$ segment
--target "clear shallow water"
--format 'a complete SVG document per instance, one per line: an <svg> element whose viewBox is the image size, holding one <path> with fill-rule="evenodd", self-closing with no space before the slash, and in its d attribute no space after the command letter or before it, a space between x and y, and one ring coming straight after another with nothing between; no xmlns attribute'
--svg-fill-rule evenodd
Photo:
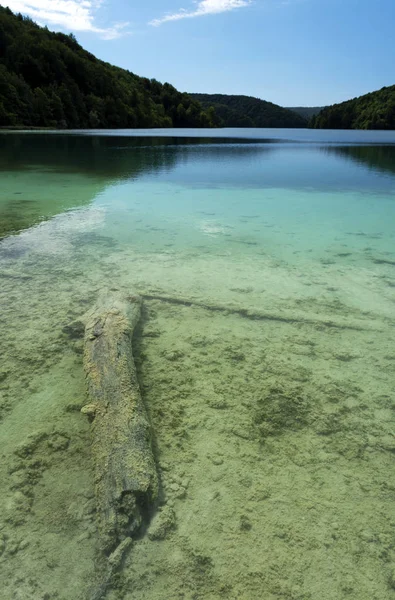
<svg viewBox="0 0 395 600"><path fill-rule="evenodd" d="M311 253L309 259L321 259L323 251L331 252L335 246L349 246L359 252L369 245L351 237L375 236L372 251L392 252L395 178L394 146L372 146L326 145L322 143L306 144L302 134L303 145L278 139L257 143L249 137L243 140L227 139L218 140L183 138L136 138L130 137L11 134L2 136L2 189L1 208L4 233L24 229L56 214L86 206L100 212L101 220L94 226L95 230L110 236L119 243L133 244L136 239L141 248L143 228L156 227L154 235L144 230L148 245L163 249L167 235L176 236L175 244L187 247L200 242L208 252L213 245L234 250L234 243L265 246L275 244L279 252L287 246L291 253ZM74 214L73 221L85 219L83 210ZM349 140L350 132L338 132L338 137ZM328 132L329 140L335 132Z"/></svg>
<svg viewBox="0 0 395 600"><path fill-rule="evenodd" d="M2 319L0 432L5 459L2 466L2 568L9 598L89 598L89 589L98 578L92 473L89 450L89 425L78 410L85 403L80 340L69 328L103 293L142 293L147 315L135 351L143 393L155 434L157 459L163 486L161 507L152 524L154 530L136 543L107 598L260 598L385 599L395 597L394 481L393 477L394 427L393 378L395 359L391 334L395 313L395 137L393 132L343 132L267 130L93 132L49 134L2 133L0 137L0 268Z"/></svg>

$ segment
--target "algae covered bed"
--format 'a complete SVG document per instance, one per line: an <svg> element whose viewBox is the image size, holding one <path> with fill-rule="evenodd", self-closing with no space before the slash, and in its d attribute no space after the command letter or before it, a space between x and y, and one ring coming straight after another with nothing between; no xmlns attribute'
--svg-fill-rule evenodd
<svg viewBox="0 0 395 600"><path fill-rule="evenodd" d="M328 145L322 132L310 132L314 139L274 139L276 132L237 132L210 139L209 133L162 137L121 135L0 134L0 324L0 596L8 600L220 600L395 600L395 148L378 137L375 145L343 139ZM133 352L141 394L150 421L159 486L158 501L147 508L145 520L106 583L97 524L91 422L80 410L87 403L81 319L104 293L125 297L134 294L142 296L142 317L134 333Z"/></svg>

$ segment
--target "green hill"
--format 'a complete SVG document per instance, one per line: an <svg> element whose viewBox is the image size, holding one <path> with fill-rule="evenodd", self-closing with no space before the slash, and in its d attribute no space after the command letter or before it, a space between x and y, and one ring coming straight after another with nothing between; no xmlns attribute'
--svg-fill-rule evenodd
<svg viewBox="0 0 395 600"><path fill-rule="evenodd" d="M311 122L311 127L326 129L378 129L391 130L395 129L395 86L381 88L382 89L326 108L313 118Z"/></svg>
<svg viewBox="0 0 395 600"><path fill-rule="evenodd" d="M178 92L173 86L138 76L128 71L110 65L100 60L82 48L72 34L54 33L37 25L29 18L14 14L7 8L0 7L0 126L19 126L75 128L189 127L210 127L216 124L215 112L211 109L205 110L187 94Z"/></svg>
<svg viewBox="0 0 395 600"><path fill-rule="evenodd" d="M286 107L287 109L296 113L308 120L312 118L312 117L316 115L326 107Z"/></svg>
<svg viewBox="0 0 395 600"><path fill-rule="evenodd" d="M221 126L226 127L233 127L294 128L301 128L307 126L307 120L301 116L289 110L272 103L252 97L240 95L204 94L192 93L191 96L197 101L201 103L204 108L214 107L216 113L221 121Z"/></svg>

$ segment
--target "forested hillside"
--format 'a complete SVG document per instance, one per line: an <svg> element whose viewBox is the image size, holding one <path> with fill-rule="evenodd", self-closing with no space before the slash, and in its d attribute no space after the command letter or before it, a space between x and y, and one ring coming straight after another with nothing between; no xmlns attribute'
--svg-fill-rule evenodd
<svg viewBox="0 0 395 600"><path fill-rule="evenodd" d="M205 110L187 94L178 92L172 85L136 76L130 72L110 65L99 60L80 46L73 35L52 32L37 25L29 18L14 14L7 8L0 7L0 126L26 126L72 128L124 128L147 127L211 127L217 124L214 109Z"/></svg>
<svg viewBox="0 0 395 600"><path fill-rule="evenodd" d="M322 110L319 114L312 118L311 126L316 128L331 129L395 129L395 86L381 88L382 89L342 103L336 104Z"/></svg>
<svg viewBox="0 0 395 600"><path fill-rule="evenodd" d="M265 128L284 127L295 128L307 126L307 120L301 116L289 110L272 103L252 97L241 95L201 94L194 93L190 95L196 100L200 102L204 108L214 107L223 127L261 127Z"/></svg>
<svg viewBox="0 0 395 600"><path fill-rule="evenodd" d="M312 118L315 114L316 115L326 107L285 107L289 110L298 114L308 120Z"/></svg>

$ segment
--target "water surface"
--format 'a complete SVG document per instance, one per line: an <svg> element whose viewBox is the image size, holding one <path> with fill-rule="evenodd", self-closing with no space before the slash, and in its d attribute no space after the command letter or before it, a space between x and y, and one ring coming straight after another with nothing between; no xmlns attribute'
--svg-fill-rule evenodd
<svg viewBox="0 0 395 600"><path fill-rule="evenodd" d="M237 130L62 132L0 134L0 261L1 303L0 434L4 457L1 468L0 562L7 598L90 599L100 581L89 424L79 410L85 402L81 333L73 326L103 293L144 295L144 321L135 340L135 355L142 391L155 436L155 453L162 485L160 504L103 597L115 600L194 598L366 600L395 598L394 450L395 440L393 381L395 358L391 333L395 315L395 136L393 132Z"/></svg>

